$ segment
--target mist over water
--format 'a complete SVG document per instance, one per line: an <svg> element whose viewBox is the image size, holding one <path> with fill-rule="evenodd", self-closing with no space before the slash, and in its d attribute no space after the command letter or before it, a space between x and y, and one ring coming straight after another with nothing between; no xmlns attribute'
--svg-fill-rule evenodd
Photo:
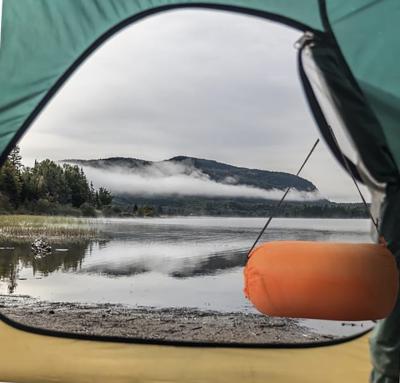
<svg viewBox="0 0 400 383"><path fill-rule="evenodd" d="M188 196L231 197L254 198L261 198L271 200L281 199L283 191L279 189L273 189L267 190L247 185L237 184L237 180L233 177L227 177L221 182L217 182L213 180L206 174L193 166L181 162L161 161L133 170L114 166L104 169L95 168L88 166L83 166L86 176L92 181L96 188L101 186L105 186L116 194L121 193L142 196L160 196L165 195ZM287 200L298 201L311 201L323 199L318 191L308 192L292 189L287 196Z"/></svg>

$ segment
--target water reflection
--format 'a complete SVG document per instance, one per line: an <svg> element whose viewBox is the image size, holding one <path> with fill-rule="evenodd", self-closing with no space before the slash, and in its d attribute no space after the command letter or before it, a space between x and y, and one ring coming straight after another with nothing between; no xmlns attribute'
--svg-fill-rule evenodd
<svg viewBox="0 0 400 383"><path fill-rule="evenodd" d="M157 308L188 308L226 312L256 313L243 294L243 279L242 270L248 250L265 221L257 218L169 218L165 219L123 219L93 220L93 224L100 233L101 240L57 241L52 243L53 253L41 259L35 259L30 248L31 241L0 241L0 294L12 295L28 295L44 302L68 302L96 304L121 304L128 308L146 307ZM299 240L353 242L369 242L368 220L331 220L277 219L263 237L262 241L283 240ZM328 321L329 328L325 329L327 321L302 321L306 325L326 334L348 334L364 330L361 324L348 330L339 322Z"/></svg>
<svg viewBox="0 0 400 383"><path fill-rule="evenodd" d="M149 272L158 272L174 278L186 278L216 275L238 267L242 267L245 261L247 252L245 250L235 251L223 251L214 253L210 253L206 256L201 258L188 256L184 258L174 259L158 259L157 253L154 253L154 257L141 257L136 260L115 262L111 261L107 262L100 262L93 265L81 268L79 272L98 274L109 277L128 276L132 276Z"/></svg>
<svg viewBox="0 0 400 383"><path fill-rule="evenodd" d="M64 242L52 243L53 253L40 258L35 258L30 248L30 243L26 241L8 241L2 244L0 251L0 281L7 283L7 290L9 294L16 292L18 281L27 279L20 277L20 271L30 269L34 278L44 278L55 272L96 274L109 277L130 276L156 271L174 278L185 278L219 274L227 270L243 266L247 252L245 248L219 251L212 251L218 245L202 246L195 242L191 252L190 245L185 245L186 251L182 252L182 245L172 244L170 237L167 243L160 245L140 243L133 241L115 241L110 245L111 240L93 241ZM111 250L112 256L107 255L111 252L103 250ZM125 252L129 247L131 251Z"/></svg>
<svg viewBox="0 0 400 383"><path fill-rule="evenodd" d="M168 219L133 219L95 220L91 223L100 230L102 240L59 241L52 243L53 253L41 259L34 259L30 249L30 242L4 241L0 243L0 293L32 295L40 299L88 302L109 302L133 305L153 305L159 307L179 306L239 311L250 308L242 293L242 270L248 249L265 221L261 219L201 218L172 218ZM368 242L368 223L363 220L303 220L281 219L275 221L273 227L263 236L263 241L280 240L304 240Z"/></svg>
<svg viewBox="0 0 400 383"><path fill-rule="evenodd" d="M46 277L50 274L58 271L65 272L76 272L81 269L83 260L88 252L90 253L93 246L92 241L83 241L63 243L52 243L54 249L58 249L51 254L42 258L35 258L31 250L31 244L27 241L9 241L2 242L0 250L0 281L6 282L8 294L12 294L16 291L18 284L18 280L24 280L20 278L20 272L25 269L30 269L33 277L39 278ZM64 249L67 244L68 249Z"/></svg>

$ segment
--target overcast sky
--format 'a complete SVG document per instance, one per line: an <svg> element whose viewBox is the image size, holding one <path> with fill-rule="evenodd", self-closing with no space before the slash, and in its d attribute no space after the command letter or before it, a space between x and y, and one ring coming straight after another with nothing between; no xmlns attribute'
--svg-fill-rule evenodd
<svg viewBox="0 0 400 383"><path fill-rule="evenodd" d="M295 173L319 134L306 104L297 74L295 41L300 37L300 33L281 25L252 17L215 11L193 10L180 10L150 17L125 29L104 45L79 69L48 106L21 142L22 153L27 164L31 164L34 159L103 158L114 156L132 157L149 160L162 160L178 155L185 155L211 159L241 166ZM359 201L351 180L335 161L326 146L322 142L301 175L314 183L325 197L338 201Z"/></svg>

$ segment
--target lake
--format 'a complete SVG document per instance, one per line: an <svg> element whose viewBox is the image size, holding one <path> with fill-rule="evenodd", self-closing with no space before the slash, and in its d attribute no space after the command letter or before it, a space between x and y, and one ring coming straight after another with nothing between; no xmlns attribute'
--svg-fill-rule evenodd
<svg viewBox="0 0 400 383"><path fill-rule="evenodd" d="M191 307L203 310L212 310L228 312L256 312L243 295L243 267L247 253L266 219L252 218L177 217L176 218L92 219L91 224L99 230L101 240L83 240L76 242L60 242L55 244L53 254L43 259L32 259L29 243L10 241L0 242L0 294L30 295L41 300L90 303L117 303L133 307L146 306L159 308L168 307ZM285 219L274 219L261 241L286 240L300 240L354 242L370 242L368 220L318 219ZM304 321L308 325L333 334L340 328L343 333L343 326L334 322Z"/></svg>

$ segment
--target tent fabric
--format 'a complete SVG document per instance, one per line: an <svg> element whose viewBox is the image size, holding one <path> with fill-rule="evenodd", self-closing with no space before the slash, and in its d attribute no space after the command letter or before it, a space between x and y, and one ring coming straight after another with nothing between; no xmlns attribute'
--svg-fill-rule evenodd
<svg viewBox="0 0 400 383"><path fill-rule="evenodd" d="M306 48L301 54L301 58L305 63L306 72L314 91L324 94L325 99L318 97L320 107L332 106L338 118L336 124L344 123L344 130L348 132L352 138L352 142L357 143L358 152L364 164L378 182L396 183L398 176L398 171L394 160L387 148L387 141L380 124L360 91L352 85L351 81L347 76L336 51L330 48L330 42L317 41L311 46ZM321 89L321 83L325 84L325 89ZM325 118L329 118L328 114L324 111ZM330 124L334 129L339 127Z"/></svg>
<svg viewBox="0 0 400 383"><path fill-rule="evenodd" d="M4 0L3 7L0 55L0 153L4 151L15 136L30 124L33 111L42 103L47 103L46 97L66 73L89 50L93 43L125 21L128 24L134 21L135 17L143 17L148 13L181 6L229 7L233 10L237 8L252 13L256 12L260 15L265 12L284 17L297 23L304 24L304 28L321 29L322 27L316 0L304 0L300 2L293 0L251 0L211 1L200 3L193 1L153 0L76 0L72 1L58 0L28 0L22 1Z"/></svg>
<svg viewBox="0 0 400 383"><path fill-rule="evenodd" d="M395 158L395 168L386 171L398 173L400 168L400 131L396 124L399 116L400 78L396 71L400 53L396 43L398 32L397 21L400 14L400 3L395 0L376 1L372 0L358 0L350 2L342 0L245 0L217 0L204 2L167 0L27 0L23 2L4 0L1 25L0 58L0 150L4 157L61 85L84 59L103 41L125 25L151 13L181 7L205 7L232 10L278 20L301 29L329 33L338 43L338 47L333 46L335 52L341 51L357 83L353 85L361 89L367 105L375 114L381 125L370 127L384 136L385 140L368 147L372 152L379 150L386 153L381 163L386 167L387 157ZM377 180L383 176L368 168ZM365 150L365 143L361 141L355 145ZM368 131L369 127L360 127ZM353 129L361 129L358 125ZM384 17L385 23L380 22Z"/></svg>
<svg viewBox="0 0 400 383"><path fill-rule="evenodd" d="M334 76L327 83L337 91L337 98L345 88L355 108L350 104L337 104L338 113L347 115L346 125L368 169L377 180L390 182L389 190L398 190L400 162L400 129L397 125L400 117L400 76L398 70L400 59L400 49L398 44L400 7L398 0L318 0L216 0L203 2L168 0L4 0L0 23L0 152L3 160L13 146L60 87L88 56L108 38L125 26L145 16L159 11L183 7L198 7L230 10L272 19L328 39L326 57L337 61ZM331 347L310 349L257 349L195 348L115 343L65 339L27 333L0 322L0 363L1 379L20 382L72 381L77 382L104 381L115 382L142 381L229 382L241 381L258 382L367 382L369 364L366 338ZM389 225L384 228L389 244L397 243L399 235L394 229L400 217L396 212L399 205L396 192L388 195L394 209L385 212L383 222ZM317 64L326 72L333 69L329 62L321 55ZM367 124L361 116L350 118L352 114L363 114L367 110L371 118Z"/></svg>
<svg viewBox="0 0 400 383"><path fill-rule="evenodd" d="M47 382L70 383L106 382L111 383L146 382L168 382L197 383L202 382L225 383L245 382L302 383L362 383L368 381L369 368L367 335L352 341L334 346L299 349L257 349L209 347L185 347L113 343L59 338L29 333L14 328L4 323L0 323L0 380L21 383L43 383Z"/></svg>
<svg viewBox="0 0 400 383"><path fill-rule="evenodd" d="M352 1L339 0L341 1L327 1L326 4L330 25L342 52L359 85L380 123L389 149L397 164L397 170L400 169L400 82L399 64L400 58L400 52L398 38L400 31L399 21L400 17L400 2L396 0L374 1L364 1L360 0Z"/></svg>
<svg viewBox="0 0 400 383"><path fill-rule="evenodd" d="M369 148L375 153L378 145L381 152L387 152L381 162L385 165L388 156L395 158L395 167L384 172L400 172L400 131L396 124L399 116L400 78L396 71L400 53L396 43L398 32L397 21L400 14L400 3L395 0L376 1L372 0L358 0L350 2L341 0L216 0L203 2L167 0L27 0L23 2L4 0L1 22L0 63L0 150L4 157L62 84L87 56L103 41L124 26L146 15L164 10L182 7L205 7L243 12L278 20L302 29L332 34L345 58L369 108L375 113L380 125L371 128L381 132L386 141L376 143ZM376 179L382 179L382 175L369 169ZM364 148L365 142L355 142L359 149ZM385 23L380 22L384 17Z"/></svg>

